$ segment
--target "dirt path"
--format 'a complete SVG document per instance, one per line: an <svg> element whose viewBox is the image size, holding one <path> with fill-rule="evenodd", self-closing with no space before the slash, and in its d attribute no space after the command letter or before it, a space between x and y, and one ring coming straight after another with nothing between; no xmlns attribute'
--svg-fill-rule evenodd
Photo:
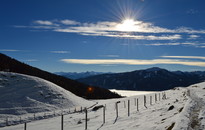
<svg viewBox="0 0 205 130"><path fill-rule="evenodd" d="M191 112L189 116L190 121L189 125L188 130L204 130L204 126L201 125L201 120L199 119L199 115L203 108L205 108L205 103L204 105L203 99L197 96L196 93L192 92L190 93L190 97L194 103L194 104L191 109Z"/></svg>

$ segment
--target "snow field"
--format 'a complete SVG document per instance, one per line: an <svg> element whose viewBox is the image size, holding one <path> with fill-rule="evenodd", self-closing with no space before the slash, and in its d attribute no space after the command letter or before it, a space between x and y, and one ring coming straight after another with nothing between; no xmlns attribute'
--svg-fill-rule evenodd
<svg viewBox="0 0 205 130"><path fill-rule="evenodd" d="M172 112L168 112L167 110L169 106L167 100L171 100L171 97L169 97L165 100L160 99L160 102L159 99L159 93L157 93L157 101L156 103L154 98L152 98L152 104L150 104L150 96L155 97L155 94L150 94L146 95L147 99L147 105L146 103L147 108L145 108L144 103L144 96L135 96L127 98L118 99L102 100L96 100L98 101L98 105L106 105L106 112L105 116L106 120L104 124L103 121L103 109L100 109L96 111L92 111L92 109L88 109L88 129L93 130L100 129L105 130L122 129L120 130L133 129L159 129L164 128L169 126L172 121L171 117L175 116L174 115L172 110ZM77 130L81 129L85 129L85 114L84 112L82 113L77 113L66 115L64 115L64 128L67 129ZM61 127L61 118L59 117L55 117L55 118L38 121L31 122L27 124L28 129L31 130L38 128L38 130L44 130L46 129L51 130L60 129ZM5 130L7 130L15 128L16 130L20 129L24 126L22 125L16 125L18 126L5 127ZM137 111L137 103L135 107L135 99L137 99L138 97L139 105L139 111ZM120 103L118 103L118 118L116 115L116 102L117 102L120 101ZM130 102L130 116L128 116L128 99ZM175 95L180 95L177 93L172 93ZM179 100L178 104L182 105ZM175 112L178 113L178 111L176 108ZM167 107L162 107L162 106L166 106ZM166 95L169 96L171 95Z"/></svg>
<svg viewBox="0 0 205 130"><path fill-rule="evenodd" d="M121 95L122 96L126 96L127 97L139 95L144 95L152 93L157 93L153 91L136 91L126 90L122 90L110 89L110 91L115 92Z"/></svg>
<svg viewBox="0 0 205 130"><path fill-rule="evenodd" d="M57 96L56 100L61 102L49 102L46 100L37 100L38 98L28 95L29 98L22 98L25 99L29 99L29 100L28 104L37 104L34 106L21 107L24 111L28 108L30 109L23 114L19 114L17 110L21 109L15 101L19 100L10 101L10 105L5 97L0 98L0 101L5 101L9 107L9 105L15 106L10 108L6 107L0 107L0 112L4 112L8 110L14 109L18 114L12 113L0 113L0 117L1 121L5 123L5 117L15 117L14 119L8 119L15 124L15 118L19 121L19 115L27 124L27 130L61 130L61 113L63 109L64 118L63 127L64 129L81 130L85 130L85 112L73 113L67 114L68 110L67 108L74 108L82 105L87 107L93 105L97 102L96 107L101 105L106 106L105 117L105 123L103 123L103 109L101 108L96 111L92 111L93 107L88 109L88 119L87 126L88 130L137 130L176 130L185 129L193 130L198 129L202 130L205 129L205 81L204 83L196 84L186 88L182 88L178 87L168 91L146 94L146 108L144 102L144 95L140 95L117 99L98 100L88 101L80 98L72 94L62 90L65 93L64 98ZM24 124L19 124L17 125L9 126L0 128L0 130L20 130L24 129ZM36 113L36 120L31 120L35 117L32 112L34 111L35 107L41 108L42 111ZM0 89L5 87L12 86L12 85L5 86L5 82L6 84L5 78L2 77L0 85L1 85ZM45 112L51 112L51 116L46 117L46 119L42 117ZM166 92L166 100L162 100L162 93ZM70 103L69 96L71 96L72 102L74 105L69 105ZM130 104L129 115L128 117L128 100ZM135 99L138 100L138 106L139 112L137 109L137 102L135 105ZM54 114L53 110L55 110L57 116L52 116ZM155 103L155 95L157 95L157 99ZM58 88L54 93L58 93ZM35 101L39 101L42 103L36 103ZM43 109L46 106L47 111ZM8 82L9 84L13 84L12 82ZM54 100L52 99L48 100L50 101ZM150 98L152 102L150 104ZM118 107L116 108L116 102ZM117 109L118 111L118 117L117 114ZM47 105L42 105L45 103ZM34 99L36 100L31 100L30 99Z"/></svg>

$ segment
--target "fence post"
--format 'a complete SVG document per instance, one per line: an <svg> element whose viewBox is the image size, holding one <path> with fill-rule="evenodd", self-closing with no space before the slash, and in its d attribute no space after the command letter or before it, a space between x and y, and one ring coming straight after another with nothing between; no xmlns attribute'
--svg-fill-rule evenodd
<svg viewBox="0 0 205 130"><path fill-rule="evenodd" d="M34 114L34 121L35 119L35 112Z"/></svg>
<svg viewBox="0 0 205 130"><path fill-rule="evenodd" d="M87 108L85 108L85 130L87 130L87 120L88 122L87 115Z"/></svg>
<svg viewBox="0 0 205 130"><path fill-rule="evenodd" d="M130 116L130 100L128 100L128 116Z"/></svg>
<svg viewBox="0 0 205 130"><path fill-rule="evenodd" d="M64 115L61 115L61 130L63 130L64 126L63 128L64 120Z"/></svg>
<svg viewBox="0 0 205 130"><path fill-rule="evenodd" d="M118 103L116 101L116 118L118 118Z"/></svg>
<svg viewBox="0 0 205 130"><path fill-rule="evenodd" d="M163 98L165 101L166 97L166 92L164 92L163 94Z"/></svg>
<svg viewBox="0 0 205 130"><path fill-rule="evenodd" d="M25 122L24 126L24 130L27 130L27 123Z"/></svg>
<svg viewBox="0 0 205 130"><path fill-rule="evenodd" d="M44 118L46 118L46 113L44 113Z"/></svg>
<svg viewBox="0 0 205 130"><path fill-rule="evenodd" d="M8 126L9 125L8 121L8 117L6 117L6 125Z"/></svg>
<svg viewBox="0 0 205 130"><path fill-rule="evenodd" d="M103 125L105 122L105 105L103 108Z"/></svg>
<svg viewBox="0 0 205 130"><path fill-rule="evenodd" d="M139 111L139 107L138 104L139 106L138 98L137 99L137 111Z"/></svg>
<svg viewBox="0 0 205 130"><path fill-rule="evenodd" d="M166 92L164 92L164 94L165 100L167 97L166 96Z"/></svg>
<svg viewBox="0 0 205 130"><path fill-rule="evenodd" d="M190 96L190 90L187 90L187 96Z"/></svg>
<svg viewBox="0 0 205 130"><path fill-rule="evenodd" d="M152 96L150 96L150 105L152 105Z"/></svg>
<svg viewBox="0 0 205 130"><path fill-rule="evenodd" d="M19 117L20 119L20 124L21 122L21 117Z"/></svg>
<svg viewBox="0 0 205 130"><path fill-rule="evenodd" d="M144 104L145 108L147 108L146 103L146 96L144 94Z"/></svg>
<svg viewBox="0 0 205 130"><path fill-rule="evenodd" d="M155 104L157 101L157 94L155 92Z"/></svg>

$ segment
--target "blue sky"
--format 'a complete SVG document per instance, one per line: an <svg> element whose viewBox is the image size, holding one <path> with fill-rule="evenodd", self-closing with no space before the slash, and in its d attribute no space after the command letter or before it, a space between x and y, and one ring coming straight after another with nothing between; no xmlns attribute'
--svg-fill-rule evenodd
<svg viewBox="0 0 205 130"><path fill-rule="evenodd" d="M204 26L205 19L204 0L85 0L8 0L0 0L0 52L8 55L30 65L52 72L64 71L69 72L95 71L104 72L122 72L148 68L151 67L161 67L170 70L179 70L186 71L205 70L205 24Z"/></svg>

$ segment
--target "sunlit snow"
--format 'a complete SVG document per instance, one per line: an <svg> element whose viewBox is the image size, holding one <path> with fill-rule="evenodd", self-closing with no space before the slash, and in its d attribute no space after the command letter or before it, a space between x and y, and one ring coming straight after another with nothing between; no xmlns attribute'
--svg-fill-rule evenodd
<svg viewBox="0 0 205 130"><path fill-rule="evenodd" d="M97 106L102 105L106 105L105 114L105 123L103 123L103 108L99 109L96 111L92 111L92 107L88 109L88 122L87 126L88 130L166 130L170 129L174 130L201 129L201 130L205 129L205 82L186 87L188 88L177 87L174 89L162 92L152 93L144 95L140 95L117 99L99 100L95 100L91 102L98 102ZM61 129L61 117L59 113L58 115L52 118L44 119L38 119L27 123L27 130L57 130ZM83 112L67 114L66 112L63 112L64 116L64 121L63 125L64 129L79 130L85 129L85 113ZM18 124L20 125L9 126L0 128L0 130L20 130L24 129L24 124ZM33 118L30 112L23 115L28 117ZM81 99L80 103L84 104L91 103ZM13 122L18 119L9 118L9 123ZM0 121L0 123L5 125L6 119ZM162 99L164 92L166 93L166 99ZM13 82L7 82L11 87ZM144 97L146 97L146 104L144 104ZM131 104L128 110L128 101ZM137 98L139 102L137 111ZM9 116L9 114L5 114L4 117ZM116 110L116 104L117 102L117 109ZM118 118L117 115L117 111L118 109ZM37 115L42 113L36 113Z"/></svg>

